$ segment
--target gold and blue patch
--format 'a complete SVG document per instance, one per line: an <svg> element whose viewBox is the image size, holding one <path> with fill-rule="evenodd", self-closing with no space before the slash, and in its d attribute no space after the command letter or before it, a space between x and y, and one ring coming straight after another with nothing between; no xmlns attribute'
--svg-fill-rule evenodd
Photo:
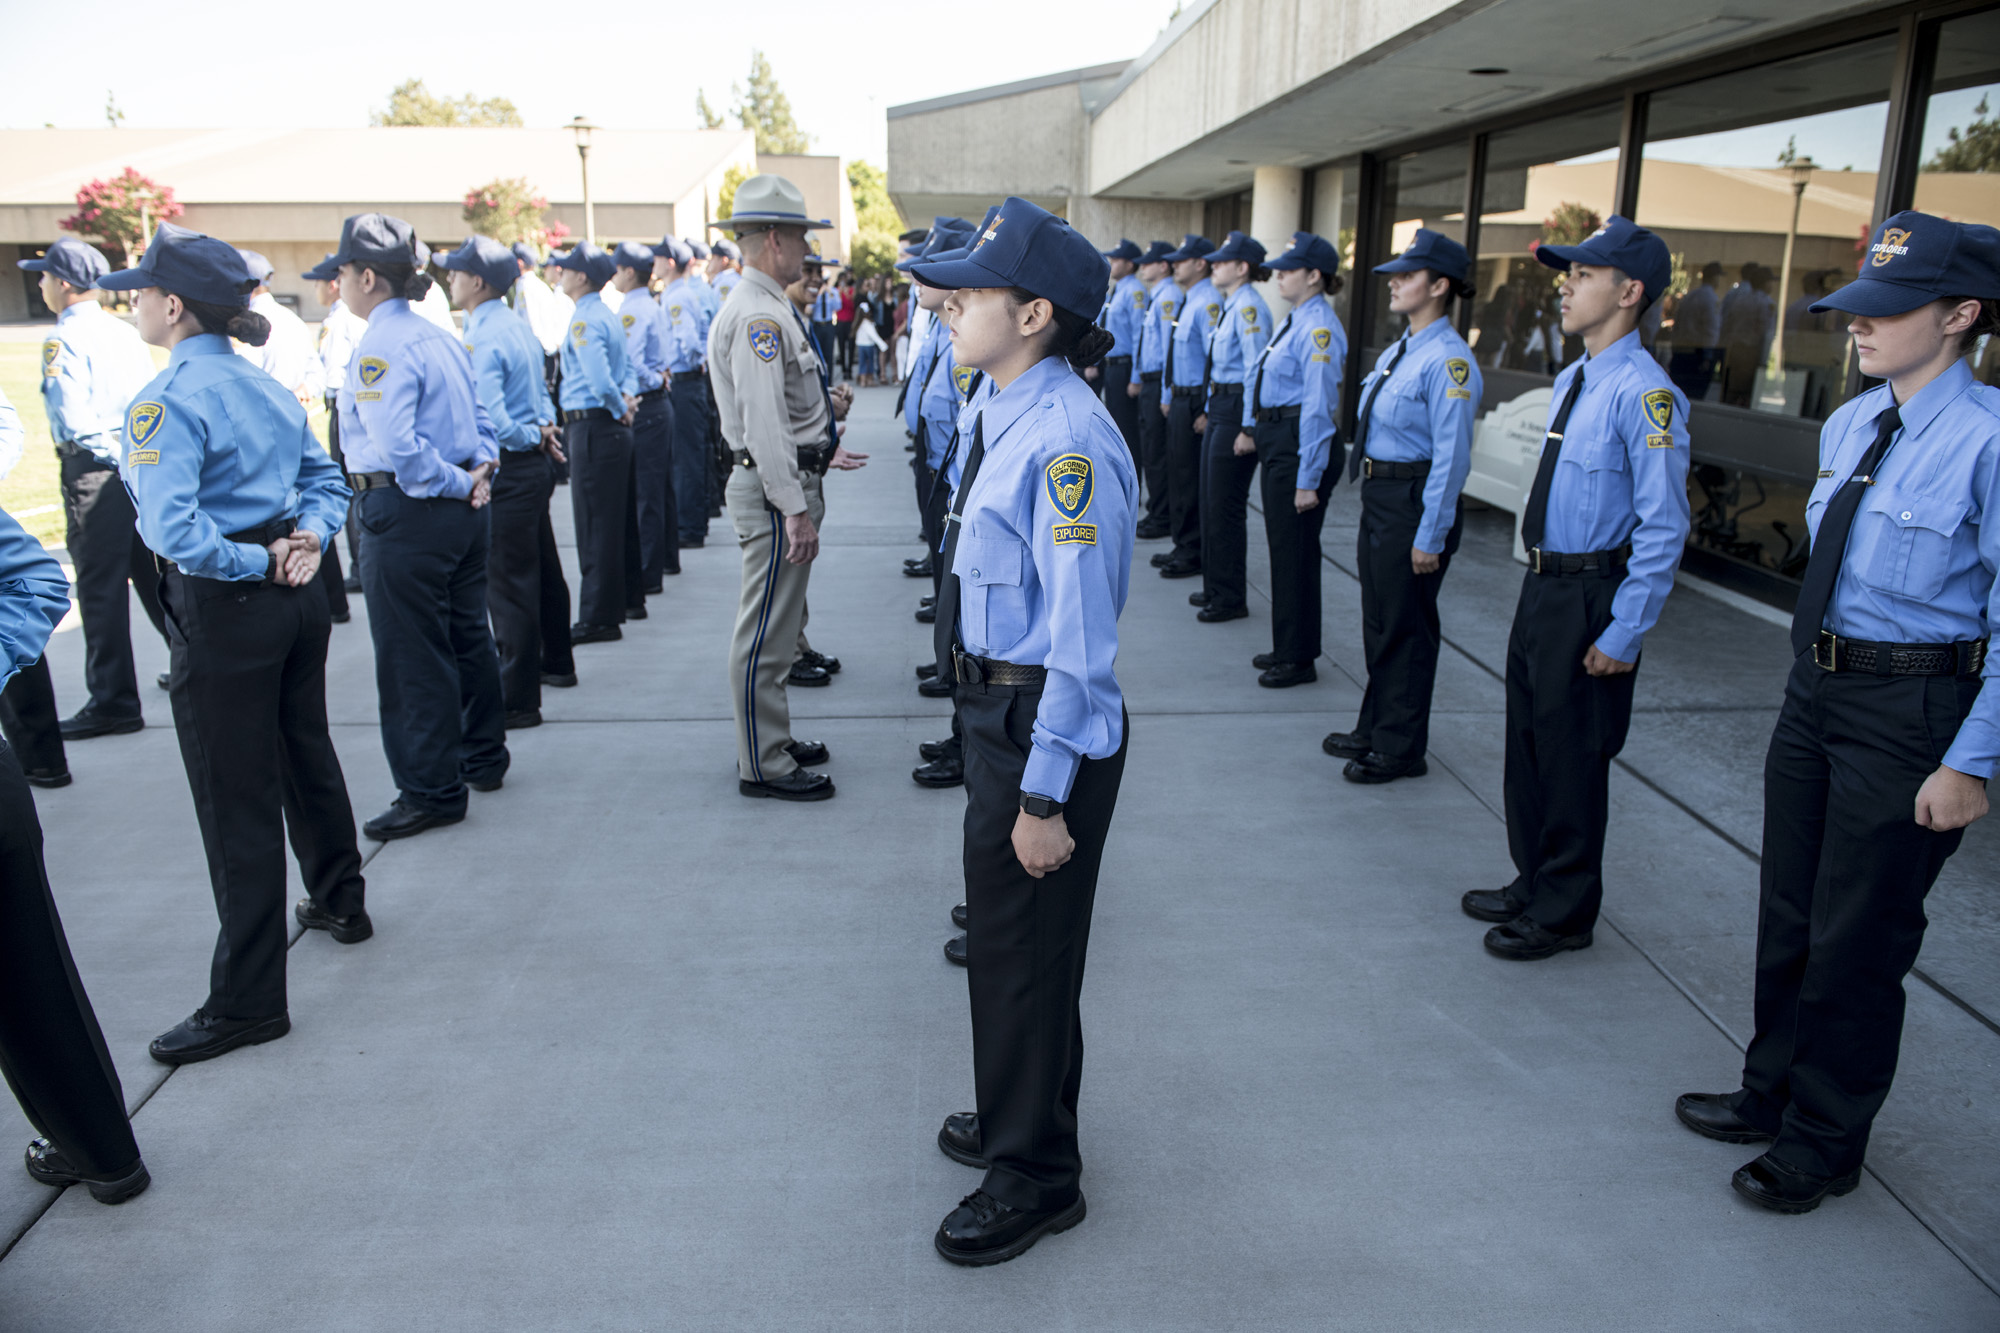
<svg viewBox="0 0 2000 1333"><path fill-rule="evenodd" d="M1054 545L1080 544L1097 545L1097 526L1090 524L1060 524L1051 529Z"/></svg>
<svg viewBox="0 0 2000 1333"><path fill-rule="evenodd" d="M621 314L621 324L624 329L629 330L636 322L636 316L629 314Z"/></svg>
<svg viewBox="0 0 2000 1333"><path fill-rule="evenodd" d="M969 397L974 379L978 372L975 368L969 365L959 365L954 367L952 374L952 381L958 397L963 402Z"/></svg>
<svg viewBox="0 0 2000 1333"><path fill-rule="evenodd" d="M365 357L360 360L358 374L360 383L366 386L374 386L388 370L388 363L380 358Z"/></svg>
<svg viewBox="0 0 2000 1333"><path fill-rule="evenodd" d="M1080 520L1087 511L1093 495L1093 473L1090 458L1077 454L1065 454L1051 461L1046 468L1047 488L1051 500L1063 519L1071 523Z"/></svg>
<svg viewBox="0 0 2000 1333"><path fill-rule="evenodd" d="M574 321L570 327L570 333L573 344L580 347L586 344L588 326L585 321Z"/></svg>
<svg viewBox="0 0 2000 1333"><path fill-rule="evenodd" d="M1465 359L1453 358L1446 361L1445 366L1448 376L1455 385L1464 386L1469 378L1470 367Z"/></svg>
<svg viewBox="0 0 2000 1333"><path fill-rule="evenodd" d="M1671 391L1666 389L1656 389L1647 392L1642 398L1642 407L1647 419L1657 431L1669 431L1671 423L1673 408L1673 396Z"/></svg>
<svg viewBox="0 0 2000 1333"><path fill-rule="evenodd" d="M1671 449L1674 445L1674 439L1671 433L1661 432L1646 434L1646 444L1649 449Z"/></svg>
<svg viewBox="0 0 2000 1333"><path fill-rule="evenodd" d="M772 362L777 356L782 344L781 333L776 321L766 318L759 318L749 322L746 329L751 350L761 361Z"/></svg>
<svg viewBox="0 0 2000 1333"><path fill-rule="evenodd" d="M1314 346L1324 351L1330 347L1331 337L1331 329L1324 327L1313 330L1311 340Z"/></svg>
<svg viewBox="0 0 2000 1333"><path fill-rule="evenodd" d="M126 432L127 453L125 462L128 466L135 465L158 464L159 451L139 448L154 435L164 418L164 405L158 402L147 401L133 404L128 413Z"/></svg>
<svg viewBox="0 0 2000 1333"><path fill-rule="evenodd" d="M42 364L45 377L53 377L55 364L60 354L62 345L59 339L49 338L44 342L42 350Z"/></svg>

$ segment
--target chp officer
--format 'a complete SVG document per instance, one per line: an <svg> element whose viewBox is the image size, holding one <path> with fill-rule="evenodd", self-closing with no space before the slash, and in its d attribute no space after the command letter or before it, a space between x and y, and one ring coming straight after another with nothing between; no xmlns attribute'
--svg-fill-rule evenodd
<svg viewBox="0 0 2000 1333"><path fill-rule="evenodd" d="M616 272L614 258L585 241L551 261L560 273L561 292L575 303L561 348L559 397L565 449L572 472L571 490L580 572L578 619L571 636L575 645L619 640L630 605L643 605L637 525L632 493L633 441L637 382L621 323L602 298L601 291Z"/></svg>
<svg viewBox="0 0 2000 1333"><path fill-rule="evenodd" d="M1174 248L1166 241L1153 241L1141 258L1137 272L1148 288L1147 304L1140 325L1136 357L1135 395L1139 401L1138 428L1140 447L1140 469L1144 480L1145 509L1135 531L1138 539L1151 540L1169 536L1169 491L1166 452L1167 417L1153 406L1162 400L1162 380L1174 323L1186 291L1172 279L1172 265L1167 261Z"/></svg>
<svg viewBox="0 0 2000 1333"><path fill-rule="evenodd" d="M1217 247L1200 235L1188 234L1181 248L1166 256L1174 266L1175 282L1185 291L1166 350L1160 411L1164 414L1170 527L1173 549L1151 558L1163 577L1173 579L1196 576L1202 572L1200 492L1203 431L1207 421L1201 416L1207 392L1209 342L1221 319L1223 298L1211 280L1208 257Z"/></svg>
<svg viewBox="0 0 2000 1333"><path fill-rule="evenodd" d="M1560 288L1563 334L1582 339L1587 355L1557 375L1540 462L1522 513L1521 533L1529 558L1508 644L1504 794L1509 844L1518 877L1504 889L1468 891L1461 907L1474 918L1498 923L1484 936L1487 951L1508 959L1537 960L1590 945L1600 906L1610 764L1626 740L1643 637L1658 620L1689 532L1687 404L1640 340L1639 321L1671 280L1671 256L1658 236L1617 215L1577 246L1540 246L1538 260L1569 271Z"/></svg>
<svg viewBox="0 0 2000 1333"><path fill-rule="evenodd" d="M317 563L343 524L350 496L292 392L231 350L231 340L260 344L270 326L246 304L253 284L239 254L225 242L162 223L139 266L102 279L111 290L131 290L139 332L149 343L170 349L169 365L134 399L126 420L127 478L142 537L163 563L161 590L171 636L170 700L221 920L208 998L191 1016L150 1043L153 1059L177 1066L282 1037L290 1030L286 997L285 846L288 835L309 895L294 907L297 921L346 945L372 935L349 796L327 726L325 668L331 621ZM371 622L389 611L371 595Z"/></svg>
<svg viewBox="0 0 2000 1333"><path fill-rule="evenodd" d="M74 572L78 610L83 629L88 703L60 724L65 741L139 731L144 723L131 644L128 580L156 629L166 636L157 593L159 574L137 534L130 498L119 480L125 446L121 434L127 406L154 374L153 360L132 328L105 310L92 289L109 270L102 253L75 238L63 237L41 257L17 261L20 269L39 272L42 300L58 314L55 328L41 346L41 389L45 412L58 457L66 523L66 544Z"/></svg>
<svg viewBox="0 0 2000 1333"><path fill-rule="evenodd" d="M1253 657L1260 687L1286 688L1316 680L1316 660L1321 651L1321 535L1327 497L1339 477L1337 426L1340 386L1346 362L1347 339L1328 297L1341 289L1338 252L1326 239L1302 230L1268 266L1278 274L1279 293L1292 307L1251 373L1236 450L1252 449L1261 471L1262 500L1271 571L1273 650Z"/></svg>
<svg viewBox="0 0 2000 1333"><path fill-rule="evenodd" d="M1131 390L1135 383L1134 364L1149 294L1136 269L1144 254L1132 240L1122 238L1117 246L1103 254L1110 264L1111 284L1097 322L1114 337L1112 348L1101 366L1099 385L1106 406L1137 461L1139 454L1139 400Z"/></svg>
<svg viewBox="0 0 2000 1333"><path fill-rule="evenodd" d="M974 1266L1004 1261L1084 1219L1076 1125L1082 1046L1078 1003L1098 870L1124 767L1128 728L1114 666L1118 620L1128 589L1137 478L1129 449L1103 405L1074 371L1101 358L1111 336L1090 322L1102 306L1108 265L1066 221L1013 196L964 259L918 265L912 273L926 285L955 289L947 304L957 357L987 375L991 393L978 401L945 553L950 572L939 602L938 639L949 650L966 741L966 901L977 1111L948 1117L938 1139L948 1157L986 1169L983 1183L943 1220L934 1242L945 1259Z"/></svg>
<svg viewBox="0 0 2000 1333"><path fill-rule="evenodd" d="M1437 604L1441 583L1463 531L1460 492L1470 469L1470 445L1483 384L1478 366L1450 318L1454 301L1470 294L1468 253L1455 239L1421 228L1403 254L1373 269L1388 276L1391 312L1406 318L1405 333L1380 354L1376 369L1364 382L1348 477L1362 479L1362 514L1356 542L1367 684L1354 731L1329 735L1321 745L1327 753L1348 759L1342 774L1349 781L1372 785L1426 774L1429 719L1441 642Z"/></svg>
<svg viewBox="0 0 2000 1333"><path fill-rule="evenodd" d="M1265 246L1239 231L1231 231L1224 244L1208 256L1212 283L1223 298L1223 308L1208 348L1209 379L1203 413L1200 497L1203 590L1189 597L1202 623L1216 623L1247 617L1247 499L1256 465L1255 448L1242 449L1240 440L1245 381L1273 334L1269 308L1253 284L1269 280Z"/></svg>
<svg viewBox="0 0 2000 1333"><path fill-rule="evenodd" d="M1857 1187L1872 1126L1896 1072L1905 1002L1902 981L1915 963L1927 924L1922 903L1969 824L1988 813L1987 781L2000 763L2000 698L1989 648L2000 554L2000 393L1975 381L1965 359L1978 339L2000 330L2000 231L1906 211L1876 229L1858 278L1811 306L1849 313L1861 374L1887 381L1844 404L1822 427L1819 479L1807 503L1812 545L1791 634L1795 659L1767 757L1755 986L1755 1027L1736 1092L1681 1096L1676 1112L1695 1131L1729 1143L1770 1142L1766 1152L1734 1173L1735 1190L1774 1212L1801 1213Z"/></svg>

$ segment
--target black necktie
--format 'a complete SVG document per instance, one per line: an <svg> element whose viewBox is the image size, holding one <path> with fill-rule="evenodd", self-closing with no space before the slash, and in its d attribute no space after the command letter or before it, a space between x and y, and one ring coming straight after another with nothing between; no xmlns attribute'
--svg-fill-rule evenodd
<svg viewBox="0 0 2000 1333"><path fill-rule="evenodd" d="M940 672L948 679L955 679L952 663L952 651L958 646L957 619L961 595L960 580L952 568L959 541L963 510L982 463L984 454L983 413L976 417L972 441L954 503L947 521L947 533L942 552L944 574L935 608L934 645Z"/></svg>
<svg viewBox="0 0 2000 1333"><path fill-rule="evenodd" d="M1796 656L1810 650L1821 631L1837 579L1853 521L1866 490L1890 448L1893 436L1901 426L1899 407L1892 405L1877 418L1877 437L1852 474L1828 501L1814 538L1791 629L1791 641Z"/></svg>
<svg viewBox="0 0 2000 1333"><path fill-rule="evenodd" d="M1584 384L1585 368L1579 365L1578 371L1547 433L1537 471L1523 514L1522 537L1525 546L1530 549L1538 548L1543 538L1550 491L1567 424Z"/></svg>
<svg viewBox="0 0 2000 1333"><path fill-rule="evenodd" d="M1295 311L1290 312L1260 356L1253 382L1252 401L1252 409L1253 417L1262 410L1261 401L1261 385L1264 374L1265 363L1275 347L1282 341L1295 315Z"/></svg>
<svg viewBox="0 0 2000 1333"><path fill-rule="evenodd" d="M1383 372L1377 379L1368 397L1363 403L1357 423L1354 446L1349 460L1348 479L1353 482L1360 473L1375 402L1387 381L1408 351L1409 339L1407 335L1399 340L1396 352Z"/></svg>

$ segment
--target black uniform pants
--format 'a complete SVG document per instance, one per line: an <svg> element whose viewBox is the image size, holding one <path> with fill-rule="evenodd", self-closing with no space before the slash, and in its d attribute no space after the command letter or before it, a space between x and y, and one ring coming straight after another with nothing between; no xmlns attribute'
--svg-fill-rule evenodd
<svg viewBox="0 0 2000 1333"><path fill-rule="evenodd" d="M1176 393L1170 398L1164 432L1168 495L1168 519L1174 559L1198 564L1203 558L1200 501L1201 465L1201 438L1193 425L1200 405L1197 398Z"/></svg>
<svg viewBox="0 0 2000 1333"><path fill-rule="evenodd" d="M330 394L325 398L329 456L342 471L344 477L346 472L344 454L340 439L339 416L336 395ZM348 566L355 577L359 577L360 558L359 551L360 528L351 504L343 527L347 542Z"/></svg>
<svg viewBox="0 0 2000 1333"><path fill-rule="evenodd" d="M676 449L681 391L678 380L671 396L663 392L656 398L644 399L639 403L632 428L635 475L634 507L638 531L640 588L650 588L659 583L668 567L678 568L678 540L673 465Z"/></svg>
<svg viewBox="0 0 2000 1333"><path fill-rule="evenodd" d="M632 508L633 441L630 428L615 420L589 419L570 422L565 429L565 451L570 461L572 502L580 571L578 621L590 625L622 625L628 604L626 547L628 534L627 511ZM637 566L636 524L631 525L632 565Z"/></svg>
<svg viewBox="0 0 2000 1333"><path fill-rule="evenodd" d="M146 614L164 638L158 590L159 576L153 557L137 534L135 509L117 470L83 450L66 447L60 450L60 481L67 522L66 542L74 572L76 600L86 646L85 674L90 706L101 714L121 718L137 717L142 711L132 650L127 583L136 589Z"/></svg>
<svg viewBox="0 0 2000 1333"><path fill-rule="evenodd" d="M967 807L964 826L969 991L973 1034L976 1098L983 1151L990 1165L982 1188L1010 1207L1033 1210L1064 1206L1076 1198L1081 1167L1076 1124L1083 1050L1079 1000L1098 872L1124 769L1126 744L1105 760L1083 760L1066 804L1065 819L1076 850L1065 866L1037 880L1022 869L1011 842L1040 693L1039 688L960 684L956 711L963 728Z"/></svg>
<svg viewBox="0 0 2000 1333"><path fill-rule="evenodd" d="M1595 926L1602 898L1602 868L1610 763L1622 749L1629 727L1637 671L1592 678L1582 668L1586 652L1612 621L1612 604L1623 570L1607 575L1556 576L1526 573L1512 628L1507 659L1504 794L1510 852L1518 873L1508 895L1525 904L1525 914L1555 934L1578 934Z"/></svg>
<svg viewBox="0 0 2000 1333"><path fill-rule="evenodd" d="M44 656L22 668L0 691L0 733L14 750L22 767L30 773L55 775L67 771L66 754L63 743L50 670Z"/></svg>
<svg viewBox="0 0 2000 1333"><path fill-rule="evenodd" d="M351 614L337 538L323 550L317 577L326 593L331 613L338 618ZM335 401L329 398L327 421L328 436L327 453L345 478L344 454L339 445L338 414ZM348 531L350 561L352 565L354 520L351 505L345 525ZM355 567L358 577L358 563Z"/></svg>
<svg viewBox="0 0 2000 1333"><path fill-rule="evenodd" d="M1234 443L1242 428L1242 391L1216 388L1210 396L1207 428L1202 443L1203 478L1200 490L1203 582L1211 608L1232 608L1247 604L1247 502L1258 462L1256 455L1238 457L1234 452Z"/></svg>
<svg viewBox="0 0 2000 1333"><path fill-rule="evenodd" d="M500 777L508 768L499 663L488 621L488 565L491 525L489 512L449 498L415 499L392 487L375 487L357 495L369 556L364 565L364 582L375 654L383 747L402 802L414 808L446 815L463 813L467 802L466 781Z"/></svg>
<svg viewBox="0 0 2000 1333"><path fill-rule="evenodd" d="M310 898L333 915L349 915L363 908L364 886L351 803L327 724L325 673L331 619L318 583L302 587L206 579L169 571L162 581L171 650L170 696L179 743L203 841L220 923L206 1010L236 1019L274 1016L286 1011L286 833ZM383 606L370 589L371 623ZM385 557L370 572L396 558L379 546Z"/></svg>
<svg viewBox="0 0 2000 1333"><path fill-rule="evenodd" d="M1424 478L1401 479L1373 478L1363 481L1361 518L1357 538L1357 569L1361 593L1364 660L1369 677L1355 730L1369 739L1371 748L1400 762L1417 760L1427 751L1429 718L1441 643L1437 605L1441 585L1462 534L1462 510L1454 519L1435 573L1415 574L1411 554L1422 517Z"/></svg>
<svg viewBox="0 0 2000 1333"><path fill-rule="evenodd" d="M493 480L490 505L491 539L487 577L487 602L497 652L504 708L507 712L539 710L542 671L558 671L549 661L570 662L569 595L556 552L549 508L554 486L551 460L539 450L505 451ZM563 665L559 673L568 674L574 666Z"/></svg>
<svg viewBox="0 0 2000 1333"><path fill-rule="evenodd" d="M1261 494L1271 573L1273 656L1282 663L1313 664L1322 651L1321 581L1323 565L1321 539L1328 497L1339 476L1337 445L1318 490L1320 504L1301 514L1294 505L1300 463L1297 419L1261 422L1254 432L1261 475Z"/></svg>
<svg viewBox="0 0 2000 1333"><path fill-rule="evenodd" d="M1905 1003L1903 980L1915 963L1927 923L1923 903L1947 859L1958 849L1964 831L1933 832L1914 822L1914 801L1922 782L1935 771L1982 687L1977 677L1888 677L1823 671L1806 655L1795 662L1767 755L1755 995L1755 1034L1747 1050L1738 1110L1747 1121L1778 1136L1770 1152L1797 1170L1830 1178L1861 1166L1873 1121L1889 1090L1897 1064Z"/></svg>
<svg viewBox="0 0 2000 1333"><path fill-rule="evenodd" d="M733 452L722 433L713 395L712 385L704 372L701 382L701 405L704 412L711 465L708 512L711 519L722 517L726 488L734 465Z"/></svg>
<svg viewBox="0 0 2000 1333"><path fill-rule="evenodd" d="M668 563L677 568L681 543L705 540L709 528L715 453L710 437L710 416L707 406L707 383L697 376L690 374L675 378L672 398L675 412L671 457L673 502L675 528L673 553Z"/></svg>
<svg viewBox="0 0 2000 1333"><path fill-rule="evenodd" d="M1167 423L1159 408L1161 372L1152 372L1140 375L1141 393L1136 402L1136 425L1139 450L1139 468L1145 485L1145 507L1143 522L1162 527L1169 522L1167 468L1165 448Z"/></svg>
<svg viewBox="0 0 2000 1333"><path fill-rule="evenodd" d="M88 1177L111 1180L128 1174L141 1157L126 1114L121 1084L87 995L76 970L46 876L42 833L30 791L13 751L0 742L0 1069L30 1123Z"/></svg>
<svg viewBox="0 0 2000 1333"><path fill-rule="evenodd" d="M1140 457L1139 434L1139 399L1132 396L1127 390L1133 382L1134 368L1133 357L1106 358L1100 372L1103 400L1107 409L1130 451L1136 467Z"/></svg>

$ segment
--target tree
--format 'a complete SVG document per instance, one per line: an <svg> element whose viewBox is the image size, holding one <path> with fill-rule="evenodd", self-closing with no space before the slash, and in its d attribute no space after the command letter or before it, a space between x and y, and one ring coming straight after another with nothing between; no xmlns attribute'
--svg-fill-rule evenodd
<svg viewBox="0 0 2000 1333"><path fill-rule="evenodd" d="M1974 118L1963 132L1955 126L1948 130L1948 145L1938 150L1925 164L1923 170L1931 172L1988 172L2000 170L2000 122L1989 119L1989 101L1983 95L1975 109Z"/></svg>
<svg viewBox="0 0 2000 1333"><path fill-rule="evenodd" d="M1553 214L1544 221L1541 242L1545 244L1572 245L1580 243L1603 225L1600 216L1585 205L1573 202L1558 203Z"/></svg>
<svg viewBox="0 0 2000 1333"><path fill-rule="evenodd" d="M128 168L110 180L93 180L76 192L77 213L58 222L62 229L82 234L93 235L126 251L128 267L136 263L154 226L181 216L185 208L175 200L174 191Z"/></svg>
<svg viewBox="0 0 2000 1333"><path fill-rule="evenodd" d="M856 275L863 278L891 270L897 257L897 237L905 228L904 220L889 194L884 170L862 160L848 164L847 177L858 227L848 259Z"/></svg>
<svg viewBox="0 0 2000 1333"><path fill-rule="evenodd" d="M546 239L543 217L549 202L524 178L502 178L474 188L465 195L462 216L474 231L507 245L524 240L536 245Z"/></svg>
<svg viewBox="0 0 2000 1333"><path fill-rule="evenodd" d="M897 241L895 235L878 232L857 232L850 247L849 266L858 280L885 273L891 273L897 257Z"/></svg>
<svg viewBox="0 0 2000 1333"><path fill-rule="evenodd" d="M752 167L739 163L731 166L725 171L718 195L718 217L728 217L732 215L734 195L743 181L753 174Z"/></svg>
<svg viewBox="0 0 2000 1333"><path fill-rule="evenodd" d="M789 100L780 88L767 58L761 50L752 50L747 92L742 86L731 85L737 100L735 112L742 127L756 132L756 151L760 154L789 155L810 153L812 138L797 125Z"/></svg>
<svg viewBox="0 0 2000 1333"><path fill-rule="evenodd" d="M376 126L492 127L521 127L523 123L518 110L510 100L498 97L479 99L469 92L457 98L439 97L429 92L421 78L411 78L392 89L387 110L371 113L370 124Z"/></svg>
<svg viewBox="0 0 2000 1333"><path fill-rule="evenodd" d="M121 122L126 119L126 114L118 107L113 91L108 89L104 115L110 128L118 128Z"/></svg>
<svg viewBox="0 0 2000 1333"><path fill-rule="evenodd" d="M711 130L722 128L724 121L723 115L712 107L706 97L705 90L698 90L696 105L696 113L702 129Z"/></svg>

